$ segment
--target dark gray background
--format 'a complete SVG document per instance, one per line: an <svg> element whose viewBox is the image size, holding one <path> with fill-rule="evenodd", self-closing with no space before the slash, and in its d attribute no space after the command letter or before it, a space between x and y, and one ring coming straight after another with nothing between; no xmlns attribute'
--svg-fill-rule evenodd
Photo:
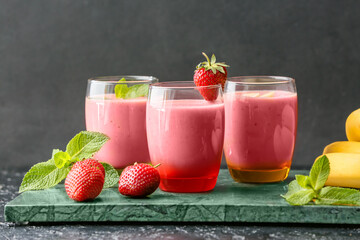
<svg viewBox="0 0 360 240"><path fill-rule="evenodd" d="M324 146L333 141L346 139L344 128L347 115L359 107L360 77L360 1L290 1L250 0L216 1L204 0L200 1L160 0L145 1L91 0L34 0L30 1L0 0L0 159L3 167L18 166L29 166L37 162L46 160L50 157L52 148L64 148L68 140L79 131L84 129L84 97L88 77L106 75L129 74L154 75L162 81L177 80L192 80L193 70L197 63L202 60L201 51L216 54L218 59L230 64L229 75L281 75L295 77L297 85L299 98L299 115L298 136L293 168L308 168L316 156L320 155Z"/></svg>

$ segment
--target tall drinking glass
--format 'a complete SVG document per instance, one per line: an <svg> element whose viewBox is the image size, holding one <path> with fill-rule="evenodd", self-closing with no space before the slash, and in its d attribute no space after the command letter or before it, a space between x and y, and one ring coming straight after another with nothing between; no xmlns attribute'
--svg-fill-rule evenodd
<svg viewBox="0 0 360 240"><path fill-rule="evenodd" d="M164 191L177 192L200 192L212 190L216 183L221 163L224 133L224 106L221 85L217 85L202 87L196 87L193 82L165 82L152 85L149 92L147 107L147 134L152 165L161 164L158 168L161 178L160 189ZM215 96L213 101L206 101L201 94L211 94L211 96Z"/></svg>
<svg viewBox="0 0 360 240"><path fill-rule="evenodd" d="M295 80L288 77L266 76L243 76L229 78L225 86L225 133L224 150L228 168L233 179L239 182L256 182L261 183L281 181L287 178L292 160L295 144L297 125L297 96L295 84Z"/></svg>
<svg viewBox="0 0 360 240"><path fill-rule="evenodd" d="M86 128L89 131L94 131L103 133L110 137L110 140L103 146L99 152L95 154L94 158L100 161L109 163L117 169L121 169L136 162L150 162L146 133L146 104L149 85L153 83L158 82L158 78L147 76L110 76L108 77L97 77L88 80L85 108Z"/></svg>

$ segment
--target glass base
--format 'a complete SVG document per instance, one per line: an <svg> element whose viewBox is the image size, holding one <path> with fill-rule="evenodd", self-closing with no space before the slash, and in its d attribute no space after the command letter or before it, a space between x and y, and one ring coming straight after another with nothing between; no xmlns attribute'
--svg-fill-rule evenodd
<svg viewBox="0 0 360 240"><path fill-rule="evenodd" d="M171 192L181 193L185 193L204 192L212 190L215 186L216 185L217 177L214 177L210 178L162 178L159 186L162 191Z"/></svg>
<svg viewBox="0 0 360 240"><path fill-rule="evenodd" d="M228 167L230 174L234 180L238 182L255 183L266 183L277 182L285 180L287 178L290 168L288 167L280 169L266 170L257 170L239 169L235 169Z"/></svg>

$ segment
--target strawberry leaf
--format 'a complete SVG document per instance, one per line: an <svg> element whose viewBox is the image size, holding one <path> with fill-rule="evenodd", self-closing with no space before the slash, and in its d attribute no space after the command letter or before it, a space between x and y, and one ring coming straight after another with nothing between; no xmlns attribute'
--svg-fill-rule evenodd
<svg viewBox="0 0 360 240"><path fill-rule="evenodd" d="M204 52L202 54L204 55L207 61L199 63L196 67L197 71L198 70L202 68L203 68L207 71L210 70L214 73L212 74L216 74L217 71L222 72L220 73L225 74L225 72L224 68L228 67L230 67L223 62L219 63L216 62L216 58L214 54L212 56L210 61L208 57Z"/></svg>
<svg viewBox="0 0 360 240"><path fill-rule="evenodd" d="M215 64L216 62L216 58L214 54L212 54L211 60L211 64Z"/></svg>

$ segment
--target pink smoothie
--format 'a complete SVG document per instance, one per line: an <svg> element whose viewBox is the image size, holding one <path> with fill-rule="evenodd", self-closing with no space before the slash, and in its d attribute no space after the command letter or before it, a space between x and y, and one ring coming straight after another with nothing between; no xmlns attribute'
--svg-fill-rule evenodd
<svg viewBox="0 0 360 240"><path fill-rule="evenodd" d="M148 103L147 110L147 130L150 154L151 160L153 164L162 163L158 168L163 182L167 179L175 179L198 178L215 179L214 185L215 185L221 162L224 132L224 103L213 103L202 100L169 100L157 106L152 105ZM188 190L182 189L186 192Z"/></svg>
<svg viewBox="0 0 360 240"><path fill-rule="evenodd" d="M226 158L229 168L236 169L262 170L273 169L280 169L290 167L295 144L297 124L297 94L285 91L249 91L243 92L229 93L225 94L225 106L226 124L224 150Z"/></svg>
<svg viewBox="0 0 360 240"><path fill-rule="evenodd" d="M100 161L106 162L112 165L116 168L123 168L136 162L150 162L146 133L146 98L124 99L118 99L112 94L104 96L95 96L90 99L86 97L85 115L86 113L86 127L88 131L94 131L101 132L109 136L111 138L94 157Z"/></svg>

